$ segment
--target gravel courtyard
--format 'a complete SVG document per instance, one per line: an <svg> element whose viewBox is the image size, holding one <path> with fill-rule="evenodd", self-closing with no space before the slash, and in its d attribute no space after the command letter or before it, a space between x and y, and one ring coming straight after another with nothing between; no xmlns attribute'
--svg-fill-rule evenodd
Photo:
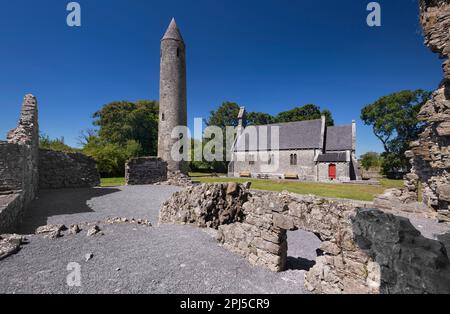
<svg viewBox="0 0 450 314"><path fill-rule="evenodd" d="M306 293L303 283L304 271L313 265L320 242L314 235L301 231L288 233L290 270L282 273L273 273L250 265L245 259L235 255L220 247L216 241L203 230L188 226L169 225L157 226L160 205L179 188L167 186L134 186L128 187L43 191L33 205L20 233L32 234L37 227L48 224L71 224L104 222L107 218L118 217L149 219L153 227L130 224L99 224L105 235L86 237L86 229L76 235L69 235L53 240L34 235L27 236L29 241L17 254L0 261L0 293L209 293ZM69 287L66 282L68 263L77 262L81 265L81 287ZM86 262L85 256L92 253L94 257Z"/></svg>

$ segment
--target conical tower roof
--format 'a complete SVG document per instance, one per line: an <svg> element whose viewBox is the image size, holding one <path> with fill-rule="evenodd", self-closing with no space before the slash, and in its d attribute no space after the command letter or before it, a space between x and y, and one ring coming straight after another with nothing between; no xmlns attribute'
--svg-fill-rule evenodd
<svg viewBox="0 0 450 314"><path fill-rule="evenodd" d="M184 42L183 41L183 39L179 30L177 26L176 22L174 18L172 18L172 19L169 26L166 31L166 32L163 37L162 40L170 39L180 41Z"/></svg>

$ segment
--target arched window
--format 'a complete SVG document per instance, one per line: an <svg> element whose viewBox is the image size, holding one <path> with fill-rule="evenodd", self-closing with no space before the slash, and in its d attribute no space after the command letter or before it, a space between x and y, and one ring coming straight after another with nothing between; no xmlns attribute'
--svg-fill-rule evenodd
<svg viewBox="0 0 450 314"><path fill-rule="evenodd" d="M291 154L290 157L290 165L292 166L296 166L297 164L297 154Z"/></svg>

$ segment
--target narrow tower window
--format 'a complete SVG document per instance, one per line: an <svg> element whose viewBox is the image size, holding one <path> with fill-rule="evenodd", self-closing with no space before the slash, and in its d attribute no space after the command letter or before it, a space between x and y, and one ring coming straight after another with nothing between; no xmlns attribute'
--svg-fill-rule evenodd
<svg viewBox="0 0 450 314"><path fill-rule="evenodd" d="M178 47L177 49L177 56L178 58L180 54L180 50Z"/></svg>
<svg viewBox="0 0 450 314"><path fill-rule="evenodd" d="M162 113L161 120L164 121L165 119L165 115L166 114Z"/></svg>

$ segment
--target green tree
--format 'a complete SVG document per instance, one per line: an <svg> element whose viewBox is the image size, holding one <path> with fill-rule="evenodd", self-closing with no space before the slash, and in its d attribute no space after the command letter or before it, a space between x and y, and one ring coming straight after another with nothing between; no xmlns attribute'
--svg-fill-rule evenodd
<svg viewBox="0 0 450 314"><path fill-rule="evenodd" d="M374 135L383 143L385 151L382 155L383 159L383 172L388 175L398 172L407 171L411 168L407 159L404 155L409 148L409 143L417 139L419 134L423 131L425 125L416 118L421 108L430 97L430 93L422 90L405 90L382 97L375 102L367 106L362 109L361 118L366 125L372 126Z"/></svg>
<svg viewBox="0 0 450 314"><path fill-rule="evenodd" d="M221 106L215 111L211 111L209 117L206 122L206 126L217 126L224 129L228 126L236 127L238 124L238 117L240 106L236 103L226 101L228 102L223 102Z"/></svg>
<svg viewBox="0 0 450 314"><path fill-rule="evenodd" d="M373 152L368 152L360 156L362 157L361 158L360 161L362 167L366 170L368 170L371 168L376 168L381 166L382 160L382 159L379 153Z"/></svg>
<svg viewBox="0 0 450 314"><path fill-rule="evenodd" d="M99 127L98 132L99 137L103 142L124 146L128 141L133 140L137 142L142 146L142 155L157 155L159 105L157 101L142 101L134 102L122 101L120 102L113 102L106 105L100 110L93 114L95 126Z"/></svg>
<svg viewBox="0 0 450 314"><path fill-rule="evenodd" d="M142 147L137 141L129 140L123 145L103 141L100 137L91 136L88 142L83 149L84 153L96 160L99 172L102 177L117 177L124 176L124 166L127 160L140 155L142 151Z"/></svg>
<svg viewBox="0 0 450 314"><path fill-rule="evenodd" d="M226 158L226 127L236 127L238 124L238 116L240 107L237 103L225 101L216 111L211 111L209 118L204 122L208 126L216 126L222 128L223 140L223 149L224 147L223 157L224 161L203 162L207 164L210 171L217 172L226 172L228 167L229 162L225 160ZM205 143L201 144L204 145Z"/></svg>
<svg viewBox="0 0 450 314"><path fill-rule="evenodd" d="M312 104L308 104L301 107L297 107L295 108L278 114L275 119L277 123L293 122L309 120L320 119L322 115L326 115L326 122L327 126L334 126L334 121L331 113L329 110L325 110L321 111L320 107L316 105Z"/></svg>
<svg viewBox="0 0 450 314"><path fill-rule="evenodd" d="M44 134L40 134L39 139L39 147L42 149L52 150L56 151L67 152L76 152L80 150L78 150L69 146L65 144L64 139L65 138L57 139L50 139L49 135Z"/></svg>
<svg viewBox="0 0 450 314"><path fill-rule="evenodd" d="M251 112L247 114L247 124L250 125L264 125L271 124L275 122L275 118L269 114L260 112Z"/></svg>

